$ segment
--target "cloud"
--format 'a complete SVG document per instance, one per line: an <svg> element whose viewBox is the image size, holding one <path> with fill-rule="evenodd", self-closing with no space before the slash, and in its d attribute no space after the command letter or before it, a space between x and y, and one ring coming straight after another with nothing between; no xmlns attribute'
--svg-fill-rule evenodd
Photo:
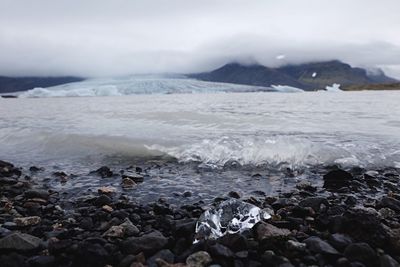
<svg viewBox="0 0 400 267"><path fill-rule="evenodd" d="M0 75L59 75L112 76L136 73L161 72L192 72L208 70L219 66L229 61L258 62L269 66L329 59L340 59L357 66L381 67L400 79L400 19L397 13L400 8L400 2L396 0L349 0L282 0L278 1L212 0L195 1L183 0L139 0L135 1L119 0L88 0L84 1L70 0L41 0L33 1L11 0L0 0L0 59ZM276 58L283 54L285 58Z"/></svg>

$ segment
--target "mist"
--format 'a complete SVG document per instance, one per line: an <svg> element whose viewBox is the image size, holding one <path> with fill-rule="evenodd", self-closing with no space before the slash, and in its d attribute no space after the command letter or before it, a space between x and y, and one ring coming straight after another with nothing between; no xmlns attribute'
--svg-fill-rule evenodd
<svg viewBox="0 0 400 267"><path fill-rule="evenodd" d="M388 74L400 79L400 18L398 14L400 2L396 0L357 0L351 1L306 0L256 1L223 0L217 1L159 0L133 1L119 0L115 1L97 0L82 1L50 0L27 1L13 0L0 0L0 59L0 75L17 76L40 76L73 75L89 77L118 76L139 73L186 73L206 71L232 61L247 63L258 63L273 67L281 65L323 60L338 59L356 66L371 68L381 68Z"/></svg>

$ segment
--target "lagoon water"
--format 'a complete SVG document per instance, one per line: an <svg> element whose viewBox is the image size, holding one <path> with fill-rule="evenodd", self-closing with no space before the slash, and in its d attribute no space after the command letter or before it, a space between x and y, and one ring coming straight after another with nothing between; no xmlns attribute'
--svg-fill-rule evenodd
<svg viewBox="0 0 400 267"><path fill-rule="evenodd" d="M242 181L239 175L220 171L223 166L242 166L251 174L251 168L280 170L284 168L303 170L315 166L336 164L345 167L358 166L367 168L400 167L400 92L395 91L341 92L336 93L320 92L280 93L276 92L179 94L138 94L126 96L34 98L0 99L0 158L23 166L40 165L52 170L62 170L82 174L104 165L117 168L160 159L172 160L177 167L167 175L165 180L142 188L142 191L162 189L171 192L196 188L200 192L215 192L221 186L234 189L233 176L236 183L243 182L251 191L263 187L267 192L272 179L277 184L278 177L265 181ZM210 170L199 176L197 171L185 176L184 171L194 166ZM74 183L77 187L97 183L88 176ZM162 174L153 172L154 179Z"/></svg>

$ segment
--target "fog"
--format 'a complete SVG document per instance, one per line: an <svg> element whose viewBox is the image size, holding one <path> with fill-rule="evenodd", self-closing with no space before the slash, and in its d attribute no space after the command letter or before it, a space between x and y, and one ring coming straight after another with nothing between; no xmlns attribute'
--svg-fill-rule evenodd
<svg viewBox="0 0 400 267"><path fill-rule="evenodd" d="M257 62L269 66L333 59L338 59L356 66L371 68L381 68L390 75L400 78L400 17L398 13L400 6L399 0L335 0L282 0L278 1L266 0L204 0L200 1L178 0L88 0L84 1L66 0L38 0L32 1L0 0L0 75L21 76L77 75L90 77L123 75L139 73L177 72L182 73L206 71L232 61L247 63Z"/></svg>

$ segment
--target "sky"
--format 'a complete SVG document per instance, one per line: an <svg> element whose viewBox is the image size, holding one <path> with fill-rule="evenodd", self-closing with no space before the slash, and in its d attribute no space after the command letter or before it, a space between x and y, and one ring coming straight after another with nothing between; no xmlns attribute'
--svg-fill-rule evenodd
<svg viewBox="0 0 400 267"><path fill-rule="evenodd" d="M400 79L400 0L192 0L24 0L0 0L0 75L17 76L40 76L73 75L88 77L105 77L127 75L137 73L188 73L212 70L228 62L258 63L273 67L288 64L337 59L355 66L370 68L381 68L390 75Z"/></svg>

